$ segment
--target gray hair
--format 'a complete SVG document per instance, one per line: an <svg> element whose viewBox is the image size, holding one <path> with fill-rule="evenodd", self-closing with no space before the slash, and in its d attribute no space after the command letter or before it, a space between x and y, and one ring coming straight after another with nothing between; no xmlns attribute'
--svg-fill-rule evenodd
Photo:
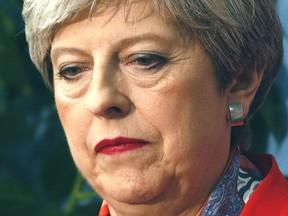
<svg viewBox="0 0 288 216"><path fill-rule="evenodd" d="M262 103L276 77L283 58L282 32L279 20L274 8L272 0L180 0L176 1L172 0L152 0L154 5L155 11L159 13L163 19L167 19L167 12L180 29L183 28L201 41L204 46L214 65L220 89L225 90L230 82L235 78L246 76L258 70L263 70L263 78L255 97L251 105L246 123L248 124L242 128L246 130L250 127L248 121ZM90 9L91 13L103 4L119 2L129 5L133 4L133 0L110 1L100 0L24 0L23 15L26 25L25 29L31 58L42 75L49 87L53 88L53 75L51 66L50 49L52 40L60 25L70 19L75 15L85 9ZM244 149L248 147L242 146Z"/></svg>

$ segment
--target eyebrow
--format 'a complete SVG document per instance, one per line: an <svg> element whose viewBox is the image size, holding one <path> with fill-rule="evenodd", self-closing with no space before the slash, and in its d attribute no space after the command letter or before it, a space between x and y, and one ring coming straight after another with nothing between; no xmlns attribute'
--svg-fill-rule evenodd
<svg viewBox="0 0 288 216"><path fill-rule="evenodd" d="M167 37L167 35L164 35L164 36L153 33L146 33L146 34L125 38L119 41L119 45L117 46L127 46L132 45L139 42L144 40L144 41L148 40L160 42L160 43L167 42L171 42L171 41L170 37ZM170 39L167 39L168 38Z"/></svg>
<svg viewBox="0 0 288 216"><path fill-rule="evenodd" d="M89 56L88 52L87 52L83 50L78 48L68 47L58 47L60 48L53 49L51 52L51 60L56 59L59 55L64 54L72 54L84 56Z"/></svg>
<svg viewBox="0 0 288 216"><path fill-rule="evenodd" d="M151 40L152 41L156 41L162 44L165 43L171 43L172 41L169 36L167 40L167 36L163 36L152 33L146 33L146 34L124 38L118 41L116 45L115 44L116 49L119 48L126 47L137 43L140 41L147 41ZM68 47L60 47L53 49L51 52L51 59L57 59L58 56L62 54L70 54L85 56L89 57L90 56L89 52L84 50L80 48ZM181 40L180 37L179 40Z"/></svg>

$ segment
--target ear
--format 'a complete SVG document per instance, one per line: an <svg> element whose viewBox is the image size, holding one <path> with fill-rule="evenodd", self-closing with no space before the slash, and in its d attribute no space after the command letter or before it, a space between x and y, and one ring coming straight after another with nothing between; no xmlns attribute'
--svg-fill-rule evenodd
<svg viewBox="0 0 288 216"><path fill-rule="evenodd" d="M263 70L259 70L249 74L242 74L236 78L234 80L229 86L227 89L227 95L228 103L240 103L243 105L244 117L248 116L250 106L253 100L259 86L262 80L263 74Z"/></svg>

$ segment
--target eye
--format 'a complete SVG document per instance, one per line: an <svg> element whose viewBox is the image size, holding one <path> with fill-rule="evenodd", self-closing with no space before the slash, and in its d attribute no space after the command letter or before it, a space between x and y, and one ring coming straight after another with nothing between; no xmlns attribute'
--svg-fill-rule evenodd
<svg viewBox="0 0 288 216"><path fill-rule="evenodd" d="M138 70L150 72L155 72L156 69L160 69L162 67L166 64L168 60L166 58L155 54L140 53L138 54L134 54L128 57L128 59L126 65L129 67L133 67L133 70Z"/></svg>
<svg viewBox="0 0 288 216"><path fill-rule="evenodd" d="M90 70L90 68L89 67L81 66L75 66L71 65L73 66L65 66L61 68L58 74L59 77L69 81L70 80L77 80L83 72Z"/></svg>

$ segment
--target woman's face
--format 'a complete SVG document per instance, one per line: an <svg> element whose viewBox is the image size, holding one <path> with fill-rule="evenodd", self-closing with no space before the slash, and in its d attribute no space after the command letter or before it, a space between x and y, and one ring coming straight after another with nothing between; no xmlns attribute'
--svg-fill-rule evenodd
<svg viewBox="0 0 288 216"><path fill-rule="evenodd" d="M52 43L51 55L53 66L56 104L68 141L76 165L94 188L110 205L111 209L125 210L127 206L137 209L148 205L150 210L161 205L167 209L171 208L170 202L174 202L173 209L174 213L182 211L183 206L195 206L199 209L216 183L223 170L229 154L229 140L230 128L227 118L227 93L219 93L213 67L201 44L197 40L186 37L172 24L161 20L147 3L134 3L126 18L126 8L122 7L115 11L111 8L94 15L92 18L79 17L73 21L62 26L57 33Z"/></svg>

